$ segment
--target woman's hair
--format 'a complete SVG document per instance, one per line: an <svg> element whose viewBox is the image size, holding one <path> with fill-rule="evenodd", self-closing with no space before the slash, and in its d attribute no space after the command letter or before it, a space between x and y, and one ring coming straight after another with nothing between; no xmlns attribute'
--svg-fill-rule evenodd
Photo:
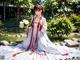
<svg viewBox="0 0 80 60"><path fill-rule="evenodd" d="M35 13L36 10L42 10L42 15L44 12L44 6L42 5L36 5L32 8L32 12Z"/></svg>

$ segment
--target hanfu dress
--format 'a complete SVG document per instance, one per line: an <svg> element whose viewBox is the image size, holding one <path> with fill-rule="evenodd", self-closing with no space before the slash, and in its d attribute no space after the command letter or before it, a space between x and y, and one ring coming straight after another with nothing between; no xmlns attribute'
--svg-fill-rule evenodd
<svg viewBox="0 0 80 60"><path fill-rule="evenodd" d="M29 27L28 37L27 35L26 37L22 43L17 45L18 46L1 46L0 49L0 54L3 58L4 56L4 60L70 60L74 59L75 60L79 60L80 54L80 50L77 50L73 48L70 48L66 46L58 46L57 44L57 46L53 43L52 43L48 37L46 32L47 28L47 25L46 20L43 16L39 17L35 17L37 16L33 17L32 25L30 29Z"/></svg>

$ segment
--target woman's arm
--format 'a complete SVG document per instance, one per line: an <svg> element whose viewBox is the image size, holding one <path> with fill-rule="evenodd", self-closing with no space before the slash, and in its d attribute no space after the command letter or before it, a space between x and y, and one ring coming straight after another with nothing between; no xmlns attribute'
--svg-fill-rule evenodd
<svg viewBox="0 0 80 60"><path fill-rule="evenodd" d="M43 18L42 21L42 27L41 32L46 32L47 28L47 23L45 18Z"/></svg>
<svg viewBox="0 0 80 60"><path fill-rule="evenodd" d="M32 21L31 22L30 27L28 27L27 36L28 38L28 35L30 32L32 28L34 17L32 17Z"/></svg>

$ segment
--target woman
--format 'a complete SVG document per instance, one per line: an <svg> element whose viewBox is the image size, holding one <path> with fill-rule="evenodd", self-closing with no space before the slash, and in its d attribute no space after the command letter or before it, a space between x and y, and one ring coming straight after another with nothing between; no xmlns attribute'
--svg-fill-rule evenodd
<svg viewBox="0 0 80 60"><path fill-rule="evenodd" d="M41 5L37 5L32 8L34 9L32 9L35 14L32 20L32 25L30 29L29 27L29 30L28 35L22 43L23 44L18 44L18 45L14 47L10 46L6 46L8 47L4 46L0 47L1 50L0 51L1 54L6 57L5 60L26 60L24 59L28 60L32 60L30 59L35 60L57 60L64 59L62 60L67 59L72 59L74 57L80 57L80 51L72 48L69 48L65 46L57 46L52 43L49 39L46 33L47 27L46 19L42 16L42 15L44 11L44 7ZM7 53L6 54L4 53L6 50ZM5 48L7 49L4 49Z"/></svg>
<svg viewBox="0 0 80 60"><path fill-rule="evenodd" d="M24 48L28 50L32 50L33 51L37 50L37 51L45 51L45 52L50 52L50 53L58 53L59 54L60 52L58 52L56 48L57 46L55 46L53 45L53 43L49 40L49 38L47 37L46 30L47 30L47 23L46 23L46 19L42 15L44 11L44 7L41 5L34 6L34 8L32 9L35 14L32 21L32 25L31 28L29 29L29 32L28 32L28 37L24 40L23 45ZM54 52L55 49L55 52ZM53 47L54 46L54 47Z"/></svg>

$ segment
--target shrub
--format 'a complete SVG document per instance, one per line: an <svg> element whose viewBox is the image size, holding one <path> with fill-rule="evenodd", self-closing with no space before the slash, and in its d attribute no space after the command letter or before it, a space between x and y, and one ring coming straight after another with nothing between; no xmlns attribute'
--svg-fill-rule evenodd
<svg viewBox="0 0 80 60"><path fill-rule="evenodd" d="M76 28L75 32L80 32L80 15L74 14L69 15L72 16L70 18L72 23L73 23Z"/></svg>
<svg viewBox="0 0 80 60"><path fill-rule="evenodd" d="M60 16L56 18L54 18L50 21L48 21L48 35L51 39L52 38L56 36L57 37L61 37L61 39L63 34L64 34L68 35L69 33L74 31L75 29L75 28L71 21L67 16L63 15L61 16Z"/></svg>

